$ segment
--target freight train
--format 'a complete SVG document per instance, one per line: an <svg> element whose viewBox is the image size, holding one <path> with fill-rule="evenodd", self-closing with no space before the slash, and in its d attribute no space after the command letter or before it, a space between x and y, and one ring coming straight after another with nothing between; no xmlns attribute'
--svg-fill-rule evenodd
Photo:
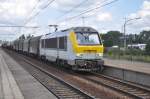
<svg viewBox="0 0 150 99"><path fill-rule="evenodd" d="M23 40L16 40L11 43L11 48L18 52L38 57L43 60L47 60L53 62L57 62L55 63L62 65L60 66L65 66L69 67L73 70L80 71L97 71L102 70L102 67L104 63L103 58L103 50L104 48L100 36L96 30L90 27L74 27L68 29L55 32L40 36L30 38Z"/></svg>

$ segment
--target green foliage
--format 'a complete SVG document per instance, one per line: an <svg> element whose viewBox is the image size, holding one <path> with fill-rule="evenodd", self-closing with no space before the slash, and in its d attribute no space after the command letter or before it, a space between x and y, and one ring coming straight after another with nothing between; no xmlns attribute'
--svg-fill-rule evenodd
<svg viewBox="0 0 150 99"><path fill-rule="evenodd" d="M148 43L146 42L150 41L150 31L142 31L139 35L139 41L138 39L139 43Z"/></svg>
<svg viewBox="0 0 150 99"><path fill-rule="evenodd" d="M103 42L105 47L111 47L115 45L122 46L123 46L124 37L123 34L118 31L110 31L105 34L102 34L102 38L104 42ZM126 38L127 44L141 44L141 43L145 44L150 41L150 31L144 31L140 32L140 34L132 34L126 35Z"/></svg>
<svg viewBox="0 0 150 99"><path fill-rule="evenodd" d="M126 55L138 55L136 56L140 55L144 55L144 51L143 51L139 49L127 49L126 51Z"/></svg>
<svg viewBox="0 0 150 99"><path fill-rule="evenodd" d="M139 44L144 43L142 44L147 44L146 47L145 51L143 51L139 49L126 49L126 51L122 50L121 50L118 48L111 48L110 50L110 46L111 47L115 45L121 46L124 43L122 42L124 39L123 34L117 31L111 31L107 32L108 33L102 35L102 39L104 40L104 46L109 48L107 49L105 52L105 56L111 58L116 59L114 58L118 59L122 59L133 60L137 61L150 62L150 31L143 31L139 34L132 34L126 35L127 44Z"/></svg>
<svg viewBox="0 0 150 99"><path fill-rule="evenodd" d="M117 55L121 56L126 55L138 55L136 56L140 55L144 55L144 51L143 51L139 49L128 49L125 51L121 50L118 48L112 48L105 53L109 55L109 56L113 56Z"/></svg>
<svg viewBox="0 0 150 99"><path fill-rule="evenodd" d="M145 51L147 55L150 55L150 41L149 41L146 46L146 47Z"/></svg>
<svg viewBox="0 0 150 99"><path fill-rule="evenodd" d="M124 52L123 50L115 49L111 49L109 50L106 52L105 52L104 56L108 58L117 59L122 59L134 61L135 61L150 62L150 56L147 55L149 54L145 54L144 51L137 49L128 49Z"/></svg>
<svg viewBox="0 0 150 99"><path fill-rule="evenodd" d="M109 56L114 56L123 55L123 51L122 51L118 48L112 48L110 49L106 51L105 50L105 54L107 54Z"/></svg>
<svg viewBox="0 0 150 99"><path fill-rule="evenodd" d="M105 34L102 34L102 39L105 41L103 42L105 47L110 47L114 45L119 45L120 43L120 38L122 35L123 34L118 31L110 31Z"/></svg>

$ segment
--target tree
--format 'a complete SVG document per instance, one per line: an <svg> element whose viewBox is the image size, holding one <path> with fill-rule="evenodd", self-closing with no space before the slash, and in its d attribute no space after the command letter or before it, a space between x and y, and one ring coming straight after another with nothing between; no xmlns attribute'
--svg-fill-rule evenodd
<svg viewBox="0 0 150 99"><path fill-rule="evenodd" d="M127 44L133 44L131 43L135 44L138 44L139 42L139 35L135 34L128 34L130 35L126 35L126 38Z"/></svg>
<svg viewBox="0 0 150 99"><path fill-rule="evenodd" d="M118 31L110 31L105 34L102 34L102 38L104 41L104 46L107 47L112 47L114 45L120 45L120 38L123 34Z"/></svg>
<svg viewBox="0 0 150 99"><path fill-rule="evenodd" d="M142 31L141 33L140 31L139 38L139 43L148 43L146 42L150 41L150 31Z"/></svg>
<svg viewBox="0 0 150 99"><path fill-rule="evenodd" d="M149 55L150 55L150 41L148 42L147 43L145 50L146 54Z"/></svg>

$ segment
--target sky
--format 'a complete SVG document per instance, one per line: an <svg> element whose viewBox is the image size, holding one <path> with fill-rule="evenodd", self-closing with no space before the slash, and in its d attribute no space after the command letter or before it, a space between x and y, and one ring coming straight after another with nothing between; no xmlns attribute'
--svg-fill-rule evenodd
<svg viewBox="0 0 150 99"><path fill-rule="evenodd" d="M3 40L13 40L23 34L28 35L28 34L37 35L42 35L54 31L54 29L47 26L50 25L58 25L58 29L60 30L65 29L72 27L79 26L89 26L94 28L100 33L105 33L108 31L112 30L116 30L122 32L123 32L123 25L126 17L126 20L135 19L135 20L129 21L126 26L126 34L137 34L141 32L139 31L146 30L150 30L150 0L0 0L0 26L33 26L37 26L40 28L36 28L6 27L0 27L0 39ZM141 19L136 19L134 18L139 18ZM91 9L95 9L96 10L91 10ZM88 12L89 13L84 13L84 12Z"/></svg>

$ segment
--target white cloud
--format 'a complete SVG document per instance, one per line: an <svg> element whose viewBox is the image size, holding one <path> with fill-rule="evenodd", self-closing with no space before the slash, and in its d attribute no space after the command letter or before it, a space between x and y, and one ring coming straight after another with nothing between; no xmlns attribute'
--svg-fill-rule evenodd
<svg viewBox="0 0 150 99"><path fill-rule="evenodd" d="M141 32L143 30L150 30L150 26L148 27L141 28Z"/></svg>
<svg viewBox="0 0 150 99"><path fill-rule="evenodd" d="M139 13L139 16L144 17L149 17L150 15L150 10L143 10L139 11L138 15Z"/></svg>
<svg viewBox="0 0 150 99"><path fill-rule="evenodd" d="M144 1L143 5L143 9L146 10L150 10L150 1L146 0L147 1Z"/></svg>
<svg viewBox="0 0 150 99"><path fill-rule="evenodd" d="M112 21L112 16L110 12L103 11L105 10L101 8L97 9L94 10L84 14L83 15L80 15L83 12L88 10L86 9L90 10L88 9L94 9L92 8L99 7L99 6L104 4L107 2L104 0L87 0L88 1L79 8L75 9L75 12L73 9L72 13L69 14L62 18L61 15L58 19L56 23L57 24L61 25L61 27L68 28L74 26L83 26L83 22L84 20L84 25L87 26L91 26L96 28L96 30L99 26L98 22L108 22ZM56 8L54 8L60 10L58 11L66 12L73 8L75 6L79 4L84 1L86 0L77 0L76 1L75 3L74 0L66 0L63 2L59 0L56 3L55 1L55 6ZM112 1L110 0L106 1L108 2ZM72 19L72 17L73 17L75 16L75 18ZM81 16L76 17L78 15L79 15ZM84 18L84 19L82 18L83 16ZM57 7L56 6L57 4Z"/></svg>
<svg viewBox="0 0 150 99"><path fill-rule="evenodd" d="M102 13L101 13L97 15L97 20L100 21L108 21L112 20L112 15L110 13L106 12Z"/></svg>
<svg viewBox="0 0 150 99"><path fill-rule="evenodd" d="M43 9L49 0L0 0L0 25L4 24L5 25L21 25L30 17ZM105 0L88 0L84 3L83 3L86 0L75 0L77 1L71 0L56 0L56 1L52 3L47 11L49 11L50 12L46 12L42 15L38 17L38 19L37 17L32 20L26 25L30 26L39 25L55 24L61 18L55 19L45 16L44 15L46 14L46 15L54 17L61 15L66 12L73 8L81 3L82 3L80 7L79 8L75 8L70 14L62 18L62 20L66 18L67 17L71 17L75 15L77 15L86 10L89 9L97 7L101 5L105 2L106 4ZM103 9L98 9L96 10L95 10L83 15L85 18L85 26L92 26L96 28L100 28L99 27L97 22L103 22L110 21L112 20L112 16L111 13L103 11ZM78 17L80 18L76 18L73 20L65 20L64 22L60 23L60 29L69 28L69 27L78 26L82 26L82 16ZM10 29L10 30L6 32L18 32L17 36L22 34L22 33L26 33L26 34L35 32L35 30L33 29L22 29L21 33L19 30L17 29ZM50 30L48 27L39 29L38 31L36 29L37 34L41 34L39 32L42 34L45 33ZM43 20L43 15L45 18L48 18ZM44 21L49 20L48 23L47 23ZM39 24L37 20L37 19L39 20ZM54 16L52 12L54 12ZM2 29L0 29L0 30L4 30ZM110 1L112 0L107 0Z"/></svg>
<svg viewBox="0 0 150 99"><path fill-rule="evenodd" d="M0 2L0 6L3 8L3 12L1 13L4 13L0 15L4 16L2 15L6 16L4 18L7 16L9 16L10 19L15 18L13 19L18 18L20 18L21 19L25 17L25 15L26 17L28 13L37 1L35 0L27 0L29 1L23 0L12 0L14 1L10 1Z"/></svg>
<svg viewBox="0 0 150 99"><path fill-rule="evenodd" d="M144 0L140 10L135 13L131 13L129 16L129 18L142 17L142 18L149 17L150 15L150 1L149 0L145 0L145 2Z"/></svg>
<svg viewBox="0 0 150 99"><path fill-rule="evenodd" d="M137 22L133 22L135 23L131 25L132 28L140 31L143 30L148 30L150 26L150 20L149 22L150 18L150 1L149 0L145 0L145 2L144 0L140 10L135 13L130 14L129 17L130 18L142 17L141 18L140 20L134 20Z"/></svg>
<svg viewBox="0 0 150 99"><path fill-rule="evenodd" d="M80 10L82 7L84 7L88 5L88 6L91 5L91 4L89 4L91 0L88 0L86 2L84 2L85 0L76 0L75 2L74 0L59 0L57 1L53 4L54 5L55 9L61 10L60 11L68 11L70 8L74 7L79 4L83 2L84 2L84 4L82 4L82 6L80 7ZM92 4L94 4L92 3Z"/></svg>
<svg viewBox="0 0 150 99"><path fill-rule="evenodd" d="M0 0L0 25L23 25L23 24L26 20L27 19L32 16L31 15L31 14L33 15L37 12L39 11L40 7L42 7L44 3L45 2L48 0L41 0L43 1L37 0ZM7 34L12 33L16 34L17 32L17 35L16 36L22 35L20 34L22 33L26 33L31 32L32 34L32 30L30 29L20 29L22 30L21 32L19 28L0 28L0 34L3 33ZM34 21L36 20L34 20L27 24L28 25L33 25L31 26L38 24Z"/></svg>
<svg viewBox="0 0 150 99"><path fill-rule="evenodd" d="M129 15L128 18L132 19L137 17L137 13L133 13Z"/></svg>
<svg viewBox="0 0 150 99"><path fill-rule="evenodd" d="M88 9L94 8L103 4L107 2L104 0L75 0L77 1L71 0L58 0L52 4L52 7L58 11L62 13L64 13L70 11L70 9L74 8L73 9L73 10L71 14L75 14L74 13L76 14L79 13L83 11L86 11Z"/></svg>

